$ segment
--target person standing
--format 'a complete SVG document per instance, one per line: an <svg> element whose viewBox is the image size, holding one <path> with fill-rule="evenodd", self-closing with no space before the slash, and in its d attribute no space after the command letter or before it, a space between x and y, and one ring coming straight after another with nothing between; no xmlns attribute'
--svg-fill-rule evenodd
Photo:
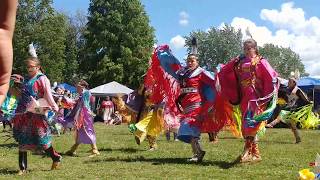
<svg viewBox="0 0 320 180"><path fill-rule="evenodd" d="M108 95L104 101L102 101L101 106L103 117L104 123L109 124L110 124L109 122L111 121L113 113L114 113L114 105L112 101L111 101L109 96Z"/></svg>

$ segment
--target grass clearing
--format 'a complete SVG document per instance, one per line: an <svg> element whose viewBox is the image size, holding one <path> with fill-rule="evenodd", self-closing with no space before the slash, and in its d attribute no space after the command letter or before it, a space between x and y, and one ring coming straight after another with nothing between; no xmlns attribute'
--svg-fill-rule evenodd
<svg viewBox="0 0 320 180"><path fill-rule="evenodd" d="M208 143L208 134L202 134L202 145L207 153L202 164L189 164L186 159L192 156L190 145L181 142L169 141L168 143L163 135L158 138L158 149L155 151L148 151L148 143L144 142L140 146L136 145L133 136L129 133L126 125L116 126L107 126L98 122L95 126L97 134L97 144L100 151L101 155L93 158L88 157L89 155L90 145L80 145L78 152L78 157L72 157L64 156L61 168L55 171L49 171L52 162L50 158L28 153L28 172L23 179L139 179L237 179L297 179L298 171L308 167L309 162L314 161L316 155L319 151L320 144L318 130L301 130L302 144L294 144L295 140L293 135L290 129L268 129L265 136L261 138L259 144L262 155L263 161L255 164L233 164L233 162L242 151L244 145L243 140L234 138L230 133L226 131L219 134L219 143L215 144ZM0 152L0 179L19 179L22 177L17 176L18 168L18 151L17 146L12 138L5 142L7 133L1 131ZM74 141L73 134L70 132L59 137L54 136L54 146L58 152L65 152L71 147Z"/></svg>

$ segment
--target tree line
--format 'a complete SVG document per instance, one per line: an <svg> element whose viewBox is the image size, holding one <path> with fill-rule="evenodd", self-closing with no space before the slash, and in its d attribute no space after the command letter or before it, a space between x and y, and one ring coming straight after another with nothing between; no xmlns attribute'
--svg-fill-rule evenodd
<svg viewBox="0 0 320 180"><path fill-rule="evenodd" d="M52 82L65 82L73 84L78 80L83 78L87 80L92 87L105 83L113 81L117 81L132 88L137 88L148 66L148 62L150 58L155 41L154 29L150 25L148 16L140 0L91 0L88 10L88 13L79 11L74 14L68 14L59 12L52 7L52 0L19 0L19 5L17 14L16 27L14 38L14 64L13 73L26 74L26 69L23 61L29 56L28 51L28 44L33 43L37 50L38 56L44 68L45 72ZM186 45L188 48L192 37L197 37L199 42L200 64L210 69L220 63L224 63L241 52L242 33L227 25L224 29L220 29L213 27L206 31L192 31L186 38ZM270 62L283 77L288 77L291 71L298 69L304 74L304 67L299 56L290 49L278 47L271 44L268 44L260 48L260 53L268 58Z"/></svg>
<svg viewBox="0 0 320 180"><path fill-rule="evenodd" d="M201 30L193 31L189 35L185 37L189 53L191 50L191 41L193 37L196 37L198 41L198 49L200 65L210 70L211 69L219 64L223 64L227 62L232 58L237 56L243 52L242 47L242 42L243 36L239 29L236 29L228 25L221 28L212 27L205 31ZM300 56L289 48L280 47L272 44L266 44L259 48L259 53L268 60L271 65L279 74L282 78L286 78L290 77L291 72L298 70L304 76L309 76L305 71L304 65L302 64Z"/></svg>

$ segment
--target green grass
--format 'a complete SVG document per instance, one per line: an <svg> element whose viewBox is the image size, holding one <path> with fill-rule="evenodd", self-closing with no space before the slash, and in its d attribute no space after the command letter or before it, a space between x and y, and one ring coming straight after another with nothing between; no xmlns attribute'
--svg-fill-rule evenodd
<svg viewBox="0 0 320 180"><path fill-rule="evenodd" d="M298 171L304 168L308 168L308 163L314 161L316 154L320 148L319 134L318 130L308 130L301 131L302 140L302 144L294 144L294 138L292 132L288 129L268 129L266 135L260 139L260 148L262 155L263 161L255 164L231 164L243 150L243 140L233 138L229 132L223 132L219 134L220 139L218 144L212 144L208 143L208 134L203 134L202 143L203 147L207 152L203 163L199 164L190 164L185 160L191 156L191 148L189 144L171 141L167 142L164 136L159 137L158 142L158 150L152 152L148 151L148 143L144 142L140 146L136 145L132 135L128 131L126 125L108 127L102 124L96 124L97 138L97 145L102 155L92 158L88 157L90 148L90 145L81 145L78 151L78 157L72 157L64 156L61 169L54 171L49 171L51 164L51 159L37 155L28 154L28 165L29 173L24 176L24 179L138 179L237 179L297 179ZM0 179L16 179L21 178L15 174L18 172L18 165L17 146L13 139L3 142L6 138L2 137L0 143ZM54 146L58 152L64 152L68 150L74 141L72 132L58 137L54 137ZM0 136L4 136L8 133L0 133Z"/></svg>

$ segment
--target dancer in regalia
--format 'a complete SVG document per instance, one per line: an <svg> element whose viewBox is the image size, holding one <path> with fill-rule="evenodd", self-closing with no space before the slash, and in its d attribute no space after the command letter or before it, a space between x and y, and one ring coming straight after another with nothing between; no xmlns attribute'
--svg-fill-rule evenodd
<svg viewBox="0 0 320 180"><path fill-rule="evenodd" d="M17 109L15 113L16 114L12 121L13 125L13 135L15 139L19 144L19 169L20 167L19 176L27 172L27 150L34 150L37 148L42 148L48 156L50 156L53 162L51 168L52 170L57 168L62 158L54 149L52 145L52 139L50 129L48 122L53 112L49 110L57 111L58 107L52 96L50 83L47 77L43 73L39 60L36 56L35 51L32 45L30 45L30 51L33 57L27 59L26 62L29 78L24 82Z"/></svg>
<svg viewBox="0 0 320 180"><path fill-rule="evenodd" d="M227 111L221 111L216 108L222 107L224 106L216 106L215 101L219 96L216 91L214 76L210 73L200 67L196 50L196 39L193 39L193 49L187 58L187 67L182 67L179 61L172 55L168 45L160 46L155 50L152 58L152 62L145 79L145 84L149 86L148 78L152 77L156 85L154 89L156 90L150 98L154 101L158 101L167 97L166 105L171 111L180 116L180 127L178 133L178 140L191 144L193 155L189 160L191 162L202 162L205 153L200 144L200 137L201 133L209 133L218 132L226 123L228 119L226 115ZM177 111L174 109L180 109Z"/></svg>
<svg viewBox="0 0 320 180"><path fill-rule="evenodd" d="M63 130L63 135L69 127L69 129L73 128L73 124L72 122L68 122L64 119L70 114L66 114L66 109L72 109L75 104L75 102L70 98L65 95L61 94L59 89L58 87L56 92L57 92L54 96L56 100L56 102L59 108L58 112L54 119L55 121L54 123L55 127L58 131L57 132L59 136L60 134L60 130L62 126ZM58 129L59 127L60 129Z"/></svg>
<svg viewBox="0 0 320 180"><path fill-rule="evenodd" d="M271 107L275 107L274 99L276 99L277 91L277 74L269 64L267 60L262 57L258 52L258 49L256 41L252 39L248 39L243 43L244 52L245 53L233 59L224 66L218 74L220 82L222 94L233 104L240 104L240 108L242 113L242 134L245 140L245 144L243 152L238 158L239 162L243 163L247 162L260 161L261 157L258 146L257 138L256 136L258 131L265 124L255 118L256 116L266 110L266 105L270 102L274 103Z"/></svg>
<svg viewBox="0 0 320 180"><path fill-rule="evenodd" d="M163 130L164 125L163 114L163 103L160 102L156 103L151 100L150 96L152 93L152 88L145 87L144 84L141 84L140 88L128 96L125 102L127 108L131 111L135 112L136 114L130 123L129 130L134 134L136 142L139 146L147 138L149 145L149 150L152 151L157 149L156 137L157 138Z"/></svg>
<svg viewBox="0 0 320 180"><path fill-rule="evenodd" d="M281 121L289 125L293 133L296 140L296 144L300 143L301 139L300 134L297 128L297 123L300 123L301 128L307 129L311 128L315 128L319 125L320 121L319 116L315 114L312 110L313 108L313 104L308 98L305 94L297 85L296 78L289 78L288 87L284 89L279 88L279 96L276 110L274 112L272 118L273 121L268 124L267 127L272 127Z"/></svg>
<svg viewBox="0 0 320 180"><path fill-rule="evenodd" d="M3 131L5 131L6 127L6 125L9 125L10 129L12 129L12 125L11 120L14 116L15 112L16 109L18 104L18 100L17 96L21 90L21 86L23 82L23 77L19 75L15 74L11 75L10 84L9 90L7 94L7 96L4 102L1 107L1 111L0 118L3 124Z"/></svg>
<svg viewBox="0 0 320 180"><path fill-rule="evenodd" d="M68 122L73 121L74 123L76 136L75 140L75 144L72 146L70 150L66 152L67 155L71 155L72 156L76 154L77 147L81 144L90 144L92 149L90 157L92 157L100 154L97 147L96 142L96 136L93 124L93 113L91 110L91 104L92 98L91 93L86 89L90 86L89 85L86 81L82 80L77 84L77 92L78 92L80 96L70 115L66 117L66 121Z"/></svg>

